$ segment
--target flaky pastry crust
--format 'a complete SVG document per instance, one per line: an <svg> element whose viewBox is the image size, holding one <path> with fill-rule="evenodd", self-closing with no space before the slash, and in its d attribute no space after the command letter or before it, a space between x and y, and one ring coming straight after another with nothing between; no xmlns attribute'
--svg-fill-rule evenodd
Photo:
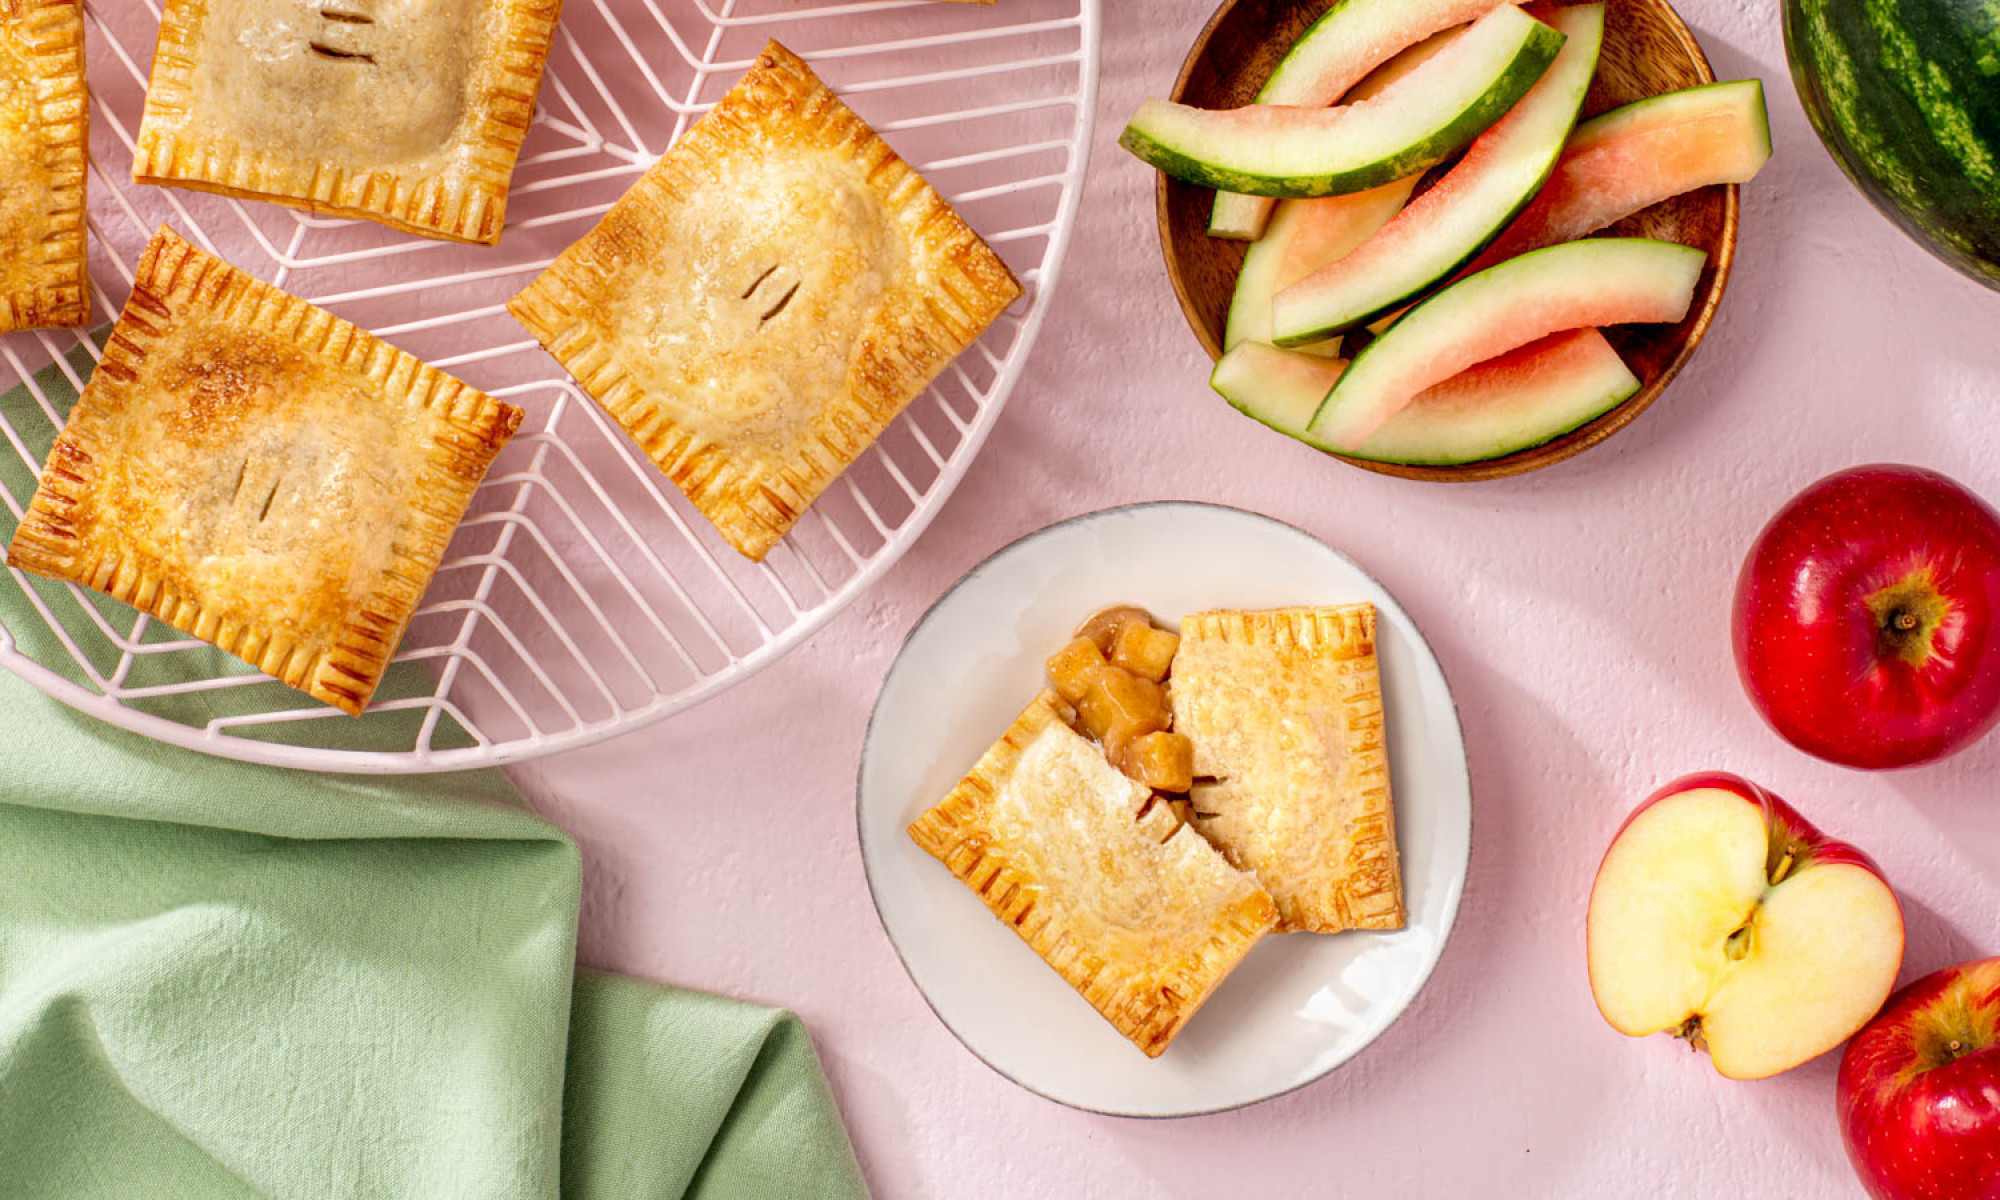
<svg viewBox="0 0 2000 1200"><path fill-rule="evenodd" d="M508 304L511 312L609 413L735 549L761 560L831 482L867 449L893 419L1021 293L1006 266L927 183L785 48L773 41L739 83L620 199L597 226Z"/></svg>
<svg viewBox="0 0 2000 1200"><path fill-rule="evenodd" d="M366 707L482 476L522 421L522 414L318 308L253 278L162 228L141 259L130 302L111 333L103 357L55 443L36 492L7 552L10 566L99 590L230 653L289 685L357 716Z"/></svg>
<svg viewBox="0 0 2000 1200"><path fill-rule="evenodd" d="M490 245L501 236L511 177L532 117L563 0L435 0L418 6L366 0L166 0L132 169L136 182L186 187L298 207L329 215L373 220L409 233Z"/></svg>
<svg viewBox="0 0 2000 1200"><path fill-rule="evenodd" d="M88 116L81 0L0 0L0 333L32 328L85 325L89 312L86 216Z"/></svg>
<svg viewBox="0 0 2000 1200"><path fill-rule="evenodd" d="M949 795L908 827L913 841L944 864L1123 1035L1151 1057L1162 1053L1191 1016L1278 917L1271 899L1252 879L1233 868L1144 788L1118 771L1068 723L1073 713L1051 692L1041 693Z"/></svg>
<svg viewBox="0 0 2000 1200"><path fill-rule="evenodd" d="M1252 872L1275 899L1282 917L1281 932L1401 929L1405 918L1375 645L1375 609L1369 604L1339 607L1204 613L1184 619L1172 676L1173 728L1194 742L1196 776L1216 779L1193 792L1194 809L1216 815L1195 824L1236 866Z"/></svg>

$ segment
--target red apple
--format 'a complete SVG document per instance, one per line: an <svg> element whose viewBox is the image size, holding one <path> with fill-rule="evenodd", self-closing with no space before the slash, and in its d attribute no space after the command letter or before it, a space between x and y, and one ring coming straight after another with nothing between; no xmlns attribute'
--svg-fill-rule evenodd
<svg viewBox="0 0 2000 1200"><path fill-rule="evenodd" d="M1738 581L1734 607L1734 648L1741 678L1755 707L1782 736L1806 752L1837 763L1860 768L1888 768L1930 761L1962 749L1986 733L2000 716L2000 516L1976 495L1940 474L1910 466L1872 465L1833 474L1804 490L1773 518L1752 547Z"/></svg>
<svg viewBox="0 0 2000 1200"><path fill-rule="evenodd" d="M1599 1011L1614 1029L1634 1037L1669 1031L1708 1051L1714 1069L1729 1078L1758 1079L1789 1069L1837 1046L1877 1013L1899 970L1905 934L1898 900L1875 863L1858 849L1825 836L1778 797L1746 779L1720 772L1687 776L1659 790L1631 815L1614 838L1597 873L1587 913L1588 976Z"/></svg>
<svg viewBox="0 0 2000 1200"><path fill-rule="evenodd" d="M1849 1156L1868 1191L1879 1200L2000 1200L2000 958L1988 958L1937 971L1899 991L1880 1015L1848 1045L1838 1076L1837 1103Z"/></svg>

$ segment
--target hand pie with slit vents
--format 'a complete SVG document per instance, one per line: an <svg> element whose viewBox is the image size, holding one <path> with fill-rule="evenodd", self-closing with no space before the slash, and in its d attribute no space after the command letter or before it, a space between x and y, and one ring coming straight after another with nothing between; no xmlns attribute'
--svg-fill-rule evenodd
<svg viewBox="0 0 2000 1200"><path fill-rule="evenodd" d="M133 292L93 375L55 442L37 490L7 552L10 566L98 590L220 648L315 698L357 715L366 707L481 478L523 415L328 313L245 274L162 228L141 258Z"/></svg>
<svg viewBox="0 0 2000 1200"><path fill-rule="evenodd" d="M86 204L88 121L81 0L0 0L0 333L40 327L84 325L88 319Z"/></svg>
<svg viewBox="0 0 2000 1200"><path fill-rule="evenodd" d="M531 123L562 0L165 0L150 85L134 154L134 179L141 183L180 186L297 207L332 216L370 219L409 233L490 245L501 236L511 176Z"/></svg>
<svg viewBox="0 0 2000 1200"><path fill-rule="evenodd" d="M896 416L1021 293L1008 268L936 193L790 52L773 41L728 94L632 186L597 226L508 304L511 312L607 411L733 547L753 560L761 560L832 481L866 450Z"/></svg>
<svg viewBox="0 0 2000 1200"><path fill-rule="evenodd" d="M1405 919L1375 646L1375 610L1370 604L1339 607L1204 613L1184 619L1172 677L1173 729L1193 739L1197 780L1193 804L1197 812L1215 814L1195 825L1235 865L1254 874L1275 899L1282 917L1281 932L1401 929Z"/></svg>
<svg viewBox="0 0 2000 1200"><path fill-rule="evenodd" d="M1248 876L1232 868L1195 831L1181 827L1167 804L1153 802L1150 791L1113 768L1100 749L1070 727L1070 709L1052 692L1041 693L948 796L908 827L913 841L944 864L1113 1025L1150 1057L1162 1054L1190 1016L1278 918L1270 896Z"/></svg>

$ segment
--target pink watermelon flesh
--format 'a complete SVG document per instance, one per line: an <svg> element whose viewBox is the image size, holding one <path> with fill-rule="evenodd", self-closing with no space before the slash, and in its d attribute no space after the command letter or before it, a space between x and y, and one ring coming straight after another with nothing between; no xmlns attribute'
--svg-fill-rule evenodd
<svg viewBox="0 0 2000 1200"><path fill-rule="evenodd" d="M1462 278L1503 260L1590 234L1666 199L1704 186L1747 182L1758 173L1772 152L1760 85L1752 80L1653 97L1625 109L1615 110L1579 127L1538 196L1501 236L1459 274Z"/></svg>
<svg viewBox="0 0 2000 1200"><path fill-rule="evenodd" d="M1259 98L1259 102L1304 106L1331 106L1375 69L1405 49L1444 30L1476 20L1503 3L1518 4L1522 0L1393 0L1399 24L1376 31L1367 38L1343 41L1329 58L1315 65L1316 69L1303 72L1282 61L1274 78L1273 96ZM1374 0L1376 7L1389 11L1389 0Z"/></svg>
<svg viewBox="0 0 2000 1200"><path fill-rule="evenodd" d="M1342 37L1321 45L1295 47L1295 53L1281 62L1255 103L1310 107L1327 107L1361 85L1374 70L1429 38L1479 18L1502 3L1518 4L1521 0L1369 0L1394 22L1359 37ZM1211 236L1253 240L1263 235L1274 201L1267 197L1219 193L1210 228ZM1317 22L1306 36L1321 27Z"/></svg>
<svg viewBox="0 0 2000 1200"><path fill-rule="evenodd" d="M1474 366L1423 391L1356 449L1358 456L1385 461L1447 463L1477 461L1537 446L1593 419L1638 391L1641 384L1597 328L1583 328L1556 333Z"/></svg>
<svg viewBox="0 0 2000 1200"><path fill-rule="evenodd" d="M1672 243L1635 239L1594 239L1550 248L1506 262L1444 289L1417 307L1357 356L1312 422L1312 432L1338 450L1353 451L1419 394L1469 367L1560 331L1590 326L1678 322L1687 314L1706 254Z"/></svg>
<svg viewBox="0 0 2000 1200"><path fill-rule="evenodd" d="M1250 245L1242 265L1227 320L1225 349L1246 341L1270 341L1272 334L1272 303L1276 294L1360 246L1399 211L1414 187L1415 178L1408 178L1367 190L1340 196L1282 201L1264 237Z"/></svg>
<svg viewBox="0 0 2000 1200"><path fill-rule="evenodd" d="M1637 392L1640 383L1597 329L1587 328L1557 333L1472 367L1424 391L1354 452L1354 456L1389 462L1447 464L1479 461L1533 447L1579 426ZM1314 443L1306 428L1319 403L1347 367L1344 361L1319 359L1263 345L1245 344L1217 367L1215 385L1235 406L1282 433Z"/></svg>
<svg viewBox="0 0 2000 1200"><path fill-rule="evenodd" d="M1346 255L1372 235L1371 225L1379 229L1378 214L1387 209L1396 212L1395 196L1408 196L1413 180L1399 180L1368 191L1341 196L1285 202L1312 207L1302 219L1282 259L1274 280L1274 293L1290 287L1319 268Z"/></svg>
<svg viewBox="0 0 2000 1200"><path fill-rule="evenodd" d="M1299 290L1277 300L1275 321L1283 343L1296 343L1285 327L1290 323L1300 332L1317 323L1310 336L1325 337L1371 319L1387 305L1407 301L1444 277L1506 223L1534 192L1569 131L1597 63L1603 15L1581 7L1557 10L1533 7L1524 10L1563 31L1569 37L1552 66L1506 116L1475 139L1458 163L1365 243L1296 284ZM1333 322L1331 308L1352 314Z"/></svg>

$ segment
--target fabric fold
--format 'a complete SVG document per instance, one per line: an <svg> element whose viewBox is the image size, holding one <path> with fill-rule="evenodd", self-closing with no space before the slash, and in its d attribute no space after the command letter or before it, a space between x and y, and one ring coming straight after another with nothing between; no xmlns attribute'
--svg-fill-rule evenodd
<svg viewBox="0 0 2000 1200"><path fill-rule="evenodd" d="M867 1193L808 1037L794 1016L719 998L573 968L581 868L575 843L528 810L497 771L406 781L325 777L208 759L113 730L0 676L0 1177L12 1198L173 1196L594 1197L861 1197Z"/></svg>

